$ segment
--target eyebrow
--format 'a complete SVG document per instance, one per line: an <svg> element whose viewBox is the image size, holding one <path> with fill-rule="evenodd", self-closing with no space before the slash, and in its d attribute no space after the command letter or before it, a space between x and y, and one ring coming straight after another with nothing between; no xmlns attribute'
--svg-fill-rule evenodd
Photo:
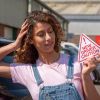
<svg viewBox="0 0 100 100"><path fill-rule="evenodd" d="M53 29L50 25L47 29L47 31L51 29L53 30ZM45 31L41 29L37 32L36 33L36 34L40 32L41 32Z"/></svg>
<svg viewBox="0 0 100 100"><path fill-rule="evenodd" d="M54 29L50 26L47 30L53 29L52 30Z"/></svg>

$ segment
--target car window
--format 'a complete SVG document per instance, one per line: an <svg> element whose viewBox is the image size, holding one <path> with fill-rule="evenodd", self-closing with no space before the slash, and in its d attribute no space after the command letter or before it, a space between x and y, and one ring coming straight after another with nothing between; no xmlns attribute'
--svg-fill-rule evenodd
<svg viewBox="0 0 100 100"><path fill-rule="evenodd" d="M0 47L7 45L13 42L13 40L9 40L5 38L0 38ZM14 52L11 53L6 56L5 57L3 60L4 62L9 63L13 62L13 58Z"/></svg>

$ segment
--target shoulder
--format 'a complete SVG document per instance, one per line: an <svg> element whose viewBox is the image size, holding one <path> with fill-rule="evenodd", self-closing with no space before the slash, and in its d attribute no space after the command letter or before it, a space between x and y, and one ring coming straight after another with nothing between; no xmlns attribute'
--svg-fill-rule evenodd
<svg viewBox="0 0 100 100"><path fill-rule="evenodd" d="M73 57L73 61L74 69L74 74L77 74L75 73L80 74L81 74L82 67L78 61L78 59L77 55L73 55L65 54L61 54L61 55L63 62L65 62L68 66L68 63L70 59L70 57Z"/></svg>
<svg viewBox="0 0 100 100"><path fill-rule="evenodd" d="M78 61L74 62L74 68L75 72L80 73L82 69L82 67Z"/></svg>
<svg viewBox="0 0 100 100"><path fill-rule="evenodd" d="M13 63L11 64L10 65L10 70L13 82L16 83L17 82L23 84L27 84L29 80L30 81L33 80L31 81L35 83L35 80L33 72L32 64L27 64L17 63Z"/></svg>
<svg viewBox="0 0 100 100"><path fill-rule="evenodd" d="M74 64L78 63L79 64L77 61L77 55L70 55L66 53L67 54L60 54L60 59L64 62L68 63L69 60L71 56L72 58L73 56L73 63L76 63Z"/></svg>
<svg viewBox="0 0 100 100"><path fill-rule="evenodd" d="M61 52L60 56L60 60L64 61L64 62L68 61L70 55L66 54L62 54Z"/></svg>
<svg viewBox="0 0 100 100"><path fill-rule="evenodd" d="M32 65L30 64L17 63L14 63L10 64L10 71L13 72L17 72L22 74L23 72L24 74L27 73L28 70L29 72L32 68Z"/></svg>
<svg viewBox="0 0 100 100"><path fill-rule="evenodd" d="M11 62L10 67L15 67L22 68L31 67L33 65L31 64L18 63L12 63Z"/></svg>

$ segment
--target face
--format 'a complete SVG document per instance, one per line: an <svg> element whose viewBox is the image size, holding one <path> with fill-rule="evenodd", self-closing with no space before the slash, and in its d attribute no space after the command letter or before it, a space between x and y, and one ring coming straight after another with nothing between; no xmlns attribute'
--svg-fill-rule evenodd
<svg viewBox="0 0 100 100"><path fill-rule="evenodd" d="M42 22L38 22L34 27L33 32L33 43L36 48L37 49L39 53L49 53L54 51L55 39L55 34L53 30L53 29L50 24Z"/></svg>

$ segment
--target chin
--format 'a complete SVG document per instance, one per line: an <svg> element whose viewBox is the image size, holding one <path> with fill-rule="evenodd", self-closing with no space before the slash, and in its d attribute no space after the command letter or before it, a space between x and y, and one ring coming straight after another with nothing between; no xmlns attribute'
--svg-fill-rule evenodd
<svg viewBox="0 0 100 100"><path fill-rule="evenodd" d="M49 53L51 53L55 51L53 50L47 50L44 52Z"/></svg>
<svg viewBox="0 0 100 100"><path fill-rule="evenodd" d="M43 52L47 53L51 53L55 51L54 49L45 49L45 51Z"/></svg>

